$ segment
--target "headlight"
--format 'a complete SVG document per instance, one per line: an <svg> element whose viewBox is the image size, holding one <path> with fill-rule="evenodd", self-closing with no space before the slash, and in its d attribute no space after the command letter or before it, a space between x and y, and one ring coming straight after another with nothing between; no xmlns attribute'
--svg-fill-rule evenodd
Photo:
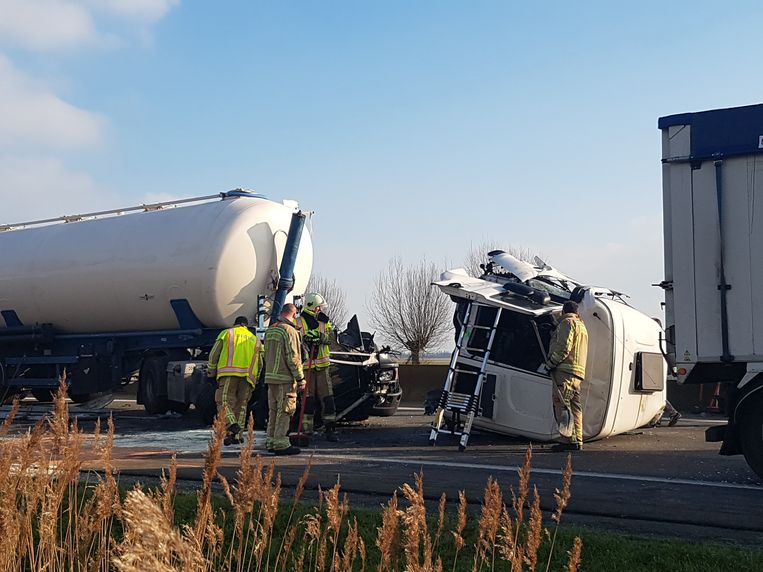
<svg viewBox="0 0 763 572"><path fill-rule="evenodd" d="M387 382L395 380L395 369L388 369L386 370L382 370L378 373L377 380L380 382Z"/></svg>

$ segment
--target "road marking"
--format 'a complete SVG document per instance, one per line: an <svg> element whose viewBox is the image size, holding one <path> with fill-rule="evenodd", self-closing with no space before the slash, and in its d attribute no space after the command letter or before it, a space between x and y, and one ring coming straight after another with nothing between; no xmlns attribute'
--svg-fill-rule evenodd
<svg viewBox="0 0 763 572"><path fill-rule="evenodd" d="M361 455L340 455L317 453L312 456L317 459L332 459L348 461L360 461L409 465L442 467L493 471L500 472L517 472L521 466L483 464L430 460L414 460L401 458L379 457L373 457ZM573 475L576 479L581 477L588 478L633 481L644 483L676 484L716 488L763 491L763 487L756 485L741 484L685 479L677 479L649 476L644 476L575 470ZM560 476L563 470L537 468L533 467L530 471L533 473Z"/></svg>

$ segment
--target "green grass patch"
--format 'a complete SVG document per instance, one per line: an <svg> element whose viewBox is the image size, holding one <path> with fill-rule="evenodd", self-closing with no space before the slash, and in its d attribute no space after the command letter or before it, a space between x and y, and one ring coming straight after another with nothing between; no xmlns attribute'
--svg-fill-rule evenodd
<svg viewBox="0 0 763 572"><path fill-rule="evenodd" d="M583 539L582 563L580 569L587 572L607 571L652 572L664 570L674 572L714 572L730 570L737 572L758 572L763 570L763 548L747 547L672 539L655 539L562 525L559 530L550 570L566 570L568 554L576 535ZM375 545L377 529L381 524L381 509L356 507L350 509L345 522L357 519L360 533L365 542L368 553L366 570L376 570L379 558ZM466 546L459 554L455 570L472 571L474 548L477 536L476 519L471 515L465 534ZM448 516L437 552L443 561L445 571L454 569L455 548L451 532L455 520ZM177 495L175 505L176 524L192 524L195 515L196 495L185 493ZM271 549L271 563L275 559L292 505L283 503L277 519ZM292 522L299 521L306 515L316 510L316 504L301 502L296 506ZM540 549L538 570L545 570L549 543L547 539ZM231 509L226 499L216 495L214 502L216 510L226 513ZM507 570L507 563L499 563L496 555L496 570ZM226 538L231 534L230 517L225 524ZM431 519L430 527L433 537L437 526L436 519ZM553 534L552 521L543 524ZM293 550L299 550L302 539L298 538Z"/></svg>

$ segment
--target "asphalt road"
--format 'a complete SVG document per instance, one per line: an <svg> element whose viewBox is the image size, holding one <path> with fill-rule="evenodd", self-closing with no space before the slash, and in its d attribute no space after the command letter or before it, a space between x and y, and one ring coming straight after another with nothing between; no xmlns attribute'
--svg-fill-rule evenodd
<svg viewBox="0 0 763 572"><path fill-rule="evenodd" d="M568 522L627 532L763 545L763 486L741 457L720 457L715 444L704 442L704 430L716 420L683 418L677 426L646 429L587 444L584 451L573 453L572 498L564 519ZM307 489L328 488L339 479L352 504L381 504L405 482L412 483L414 473L423 470L426 496L434 501L444 492L454 502L460 489L465 491L470 504L478 508L488 476L496 477L506 493L517 484L517 469L521 466L528 441L475 432L466 451L459 453L456 441L441 435L435 448L428 445L430 419L420 409L407 409L390 418L374 418L361 424L341 428L339 444L316 438L302 455L294 457L272 457L287 489L295 485L310 457L312 466ZM173 452L179 457L179 478L190 488L199 480L210 431L192 413L182 416L146 416L129 398L111 403L117 432L115 457L124 481L155 479ZM538 486L544 510L554 510L553 490L560 485L566 454L551 452L549 444L533 444L532 483ZM236 476L238 446L226 448L221 471L230 479ZM79 423L87 428L97 413L82 413ZM264 443L264 434L257 432L255 443L259 453Z"/></svg>

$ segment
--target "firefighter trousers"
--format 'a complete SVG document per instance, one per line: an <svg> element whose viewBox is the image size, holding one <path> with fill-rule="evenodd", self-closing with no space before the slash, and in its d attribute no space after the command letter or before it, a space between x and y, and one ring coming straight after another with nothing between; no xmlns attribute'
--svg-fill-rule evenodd
<svg viewBox="0 0 763 572"><path fill-rule="evenodd" d="M305 410L303 420L303 431L310 434L314 429L314 418L316 413L320 413L321 418L327 427L333 425L336 420L336 415L332 381L329 372L330 367L309 369L307 375L308 382L306 390L309 392L305 403Z"/></svg>
<svg viewBox="0 0 763 572"><path fill-rule="evenodd" d="M295 381L285 383L267 383L268 393L269 416L267 430L266 449L279 450L290 448L288 433L291 416L295 413L297 406L297 385Z"/></svg>
<svg viewBox="0 0 763 572"><path fill-rule="evenodd" d="M556 369L552 371L552 379L554 384L553 399L554 412L557 422L561 419L562 413L565 407L570 408L574 422L574 430L573 434L570 438L570 442L582 445L583 441L583 415L580 395L581 379L569 373Z"/></svg>
<svg viewBox="0 0 763 572"><path fill-rule="evenodd" d="M252 391L252 387L245 377L235 376L220 376L217 381L218 385L215 395L215 400L219 411L224 413L228 427L236 424L243 430L246 426L247 420L246 415L247 407Z"/></svg>

